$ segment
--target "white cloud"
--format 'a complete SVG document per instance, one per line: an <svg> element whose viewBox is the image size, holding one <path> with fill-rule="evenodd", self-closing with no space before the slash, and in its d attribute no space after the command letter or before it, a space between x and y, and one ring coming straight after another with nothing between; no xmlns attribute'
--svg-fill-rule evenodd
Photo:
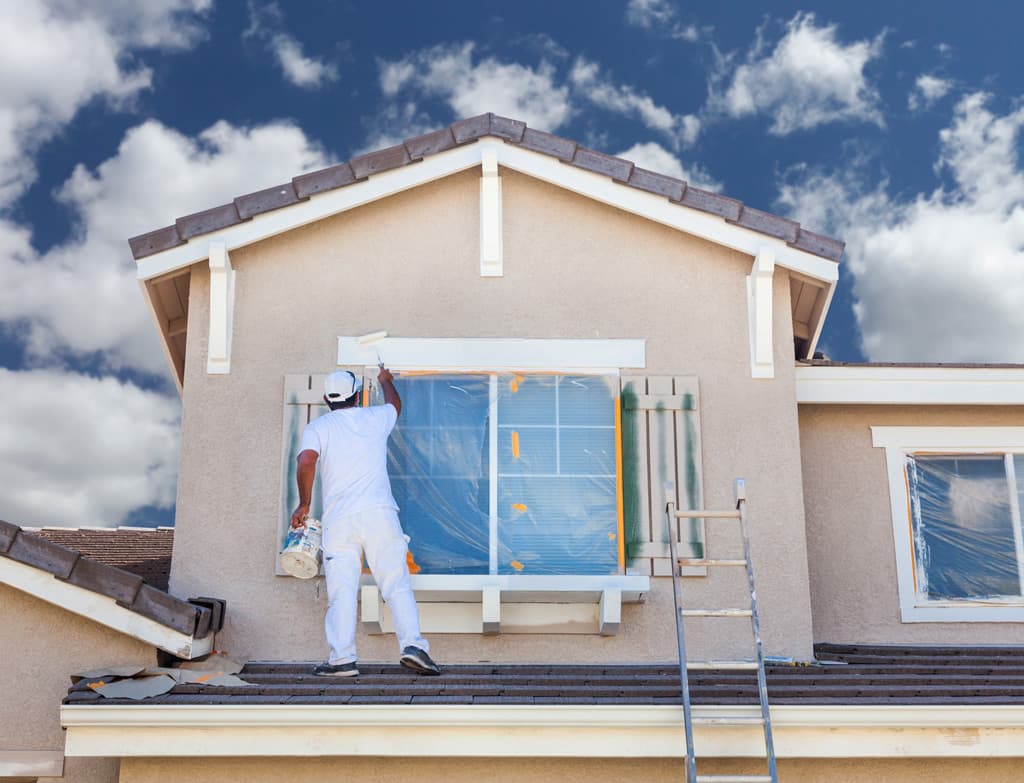
<svg viewBox="0 0 1024 783"><path fill-rule="evenodd" d="M272 50L287 80L296 86L304 88L317 88L328 82L337 80L338 74L336 66L303 54L301 44L294 38L286 34L280 33L273 36L271 43Z"/></svg>
<svg viewBox="0 0 1024 783"><path fill-rule="evenodd" d="M695 25L685 25L680 22L674 5L667 0L631 0L627 3L626 14L627 22L638 27L663 33L675 38L693 43L699 39L699 32Z"/></svg>
<svg viewBox="0 0 1024 783"><path fill-rule="evenodd" d="M736 118L756 114L767 114L773 118L768 131L778 136L832 122L847 121L869 122L882 126L883 118L877 107L878 93L865 74L865 67L881 54L884 32L871 41L863 40L847 44L838 42L836 25L818 25L813 14L798 13L787 25L785 34L769 52L763 28L759 30L757 41L742 63L734 67L732 59L724 61L716 82L727 84L722 92L714 84L708 106L709 111Z"/></svg>
<svg viewBox="0 0 1024 783"><path fill-rule="evenodd" d="M555 68L544 59L535 67L512 63L504 63L490 57L474 61L474 43L464 43L459 45L440 45L414 53L398 61L380 63L380 84L385 97L394 100L404 96L435 97L445 101L457 117L462 118L490 111L527 122L530 126L553 132L567 122L572 113L568 86L556 84Z"/></svg>
<svg viewBox="0 0 1024 783"><path fill-rule="evenodd" d="M100 379L54 370L11 371L0 367L0 471L0 517L21 525L117 525L135 508L150 505L168 509L175 501L180 405L176 400L109 378Z"/></svg>
<svg viewBox="0 0 1024 783"><path fill-rule="evenodd" d="M922 108L928 108L949 93L954 84L949 80L927 74L923 74L916 79L914 90L908 96L908 106L910 110L915 111Z"/></svg>
<svg viewBox="0 0 1024 783"><path fill-rule="evenodd" d="M59 191L59 198L75 216L75 228L70 240L40 255L30 247L27 228L0 220L0 322L17 327L33 362L48 363L65 355L87 357L96 351L109 368L128 367L164 375L166 367L135 279L135 273L126 238L170 223L176 217L229 201L234 196L284 181L301 172L329 164L324 152L298 128L288 123L276 123L249 129L218 122L192 139L151 120L128 131L115 155L92 170L79 165Z"/></svg>
<svg viewBox="0 0 1024 783"><path fill-rule="evenodd" d="M988 96L977 92L961 99L955 109L952 124L941 132L937 171L950 174L955 185L905 200L890 196L886 183L876 184L855 173L832 175L820 173L791 178L783 188L781 203L810 228L833 231L848 242L846 272L853 274L855 305L865 355L873 361L1024 362L1024 307L1024 170L1017 155L1024 125L1024 106L999 117L988 108Z"/></svg>
<svg viewBox="0 0 1024 783"><path fill-rule="evenodd" d="M151 84L151 70L133 59L134 51L141 48L181 49L193 44L201 35L200 14L210 6L209 0L157 0L140 3L129 0L21 0L0 3L0 108L0 207L12 204L36 176L31 154L60 130L84 106L97 98L117 102L131 98Z"/></svg>
<svg viewBox="0 0 1024 783"><path fill-rule="evenodd" d="M601 74L599 65L580 57L575 62L570 73L570 80L581 98L611 112L636 117L648 128L663 133L674 147L693 144L700 130L700 121L696 116L675 114L665 107L657 104L653 99L630 86L617 85Z"/></svg>
<svg viewBox="0 0 1024 783"><path fill-rule="evenodd" d="M689 185L706 190L717 192L721 190L721 183L715 180L698 164L685 167L673 153L654 142L636 143L627 150L617 153L617 156L630 160L640 167L686 181Z"/></svg>

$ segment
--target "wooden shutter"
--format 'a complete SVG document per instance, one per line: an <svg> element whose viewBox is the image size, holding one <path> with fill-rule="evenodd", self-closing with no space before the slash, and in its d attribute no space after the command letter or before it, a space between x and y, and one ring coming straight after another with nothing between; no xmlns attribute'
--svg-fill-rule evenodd
<svg viewBox="0 0 1024 783"><path fill-rule="evenodd" d="M691 376L624 376L621 380L624 521L627 574L670 576L669 544L669 527L665 511L665 482L670 481L675 484L675 501L680 509L695 509L703 507L698 379ZM702 557L704 550L703 520L681 521L679 553L681 557ZM686 575L701 575L704 569L683 569Z"/></svg>

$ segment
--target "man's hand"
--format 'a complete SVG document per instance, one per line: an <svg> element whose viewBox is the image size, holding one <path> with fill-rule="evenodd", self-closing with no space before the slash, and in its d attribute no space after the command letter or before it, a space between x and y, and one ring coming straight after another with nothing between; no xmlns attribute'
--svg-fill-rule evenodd
<svg viewBox="0 0 1024 783"><path fill-rule="evenodd" d="M390 370L381 365L378 376L378 381L382 383L387 382L392 383L394 379L392 374Z"/></svg>
<svg viewBox="0 0 1024 783"><path fill-rule="evenodd" d="M309 504L304 505L300 504L294 511L291 517L291 526L294 530L306 526L306 521L305 521L309 514Z"/></svg>
<svg viewBox="0 0 1024 783"><path fill-rule="evenodd" d="M390 370L381 365L378 377L379 384L384 397L385 404L390 404L396 409L396 415L401 415L401 399L393 383L394 379Z"/></svg>

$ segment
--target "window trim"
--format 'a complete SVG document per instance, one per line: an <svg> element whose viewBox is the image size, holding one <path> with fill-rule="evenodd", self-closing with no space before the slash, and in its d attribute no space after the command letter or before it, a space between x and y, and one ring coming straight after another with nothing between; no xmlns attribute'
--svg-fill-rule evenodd
<svg viewBox="0 0 1024 783"><path fill-rule="evenodd" d="M1024 454L1024 427L981 427L959 426L911 427L871 426L873 447L885 449L897 574L897 582L902 622L1024 622L1024 597L1003 601L930 601L918 599L916 588L916 572L913 545L913 522L905 466L905 456L926 451L954 454ZM1015 535L1020 533L1019 520L1013 519L1017 526Z"/></svg>

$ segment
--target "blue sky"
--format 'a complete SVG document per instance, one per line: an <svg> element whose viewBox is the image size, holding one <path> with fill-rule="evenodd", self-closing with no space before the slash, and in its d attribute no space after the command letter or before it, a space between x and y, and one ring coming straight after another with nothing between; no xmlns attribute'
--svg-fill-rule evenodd
<svg viewBox="0 0 1024 783"><path fill-rule="evenodd" d="M23 0L0 6L0 255L0 518L27 525L168 524L173 518L180 406L133 275L126 239L228 199L479 112L495 111L786 216L847 241L839 288L820 348L840 361L1024 362L1024 174L1020 161L1024 122L1024 61L1016 35L1024 24L1024 6L1012 3L685 3L668 0L491 3L223 2L212 0Z"/></svg>

